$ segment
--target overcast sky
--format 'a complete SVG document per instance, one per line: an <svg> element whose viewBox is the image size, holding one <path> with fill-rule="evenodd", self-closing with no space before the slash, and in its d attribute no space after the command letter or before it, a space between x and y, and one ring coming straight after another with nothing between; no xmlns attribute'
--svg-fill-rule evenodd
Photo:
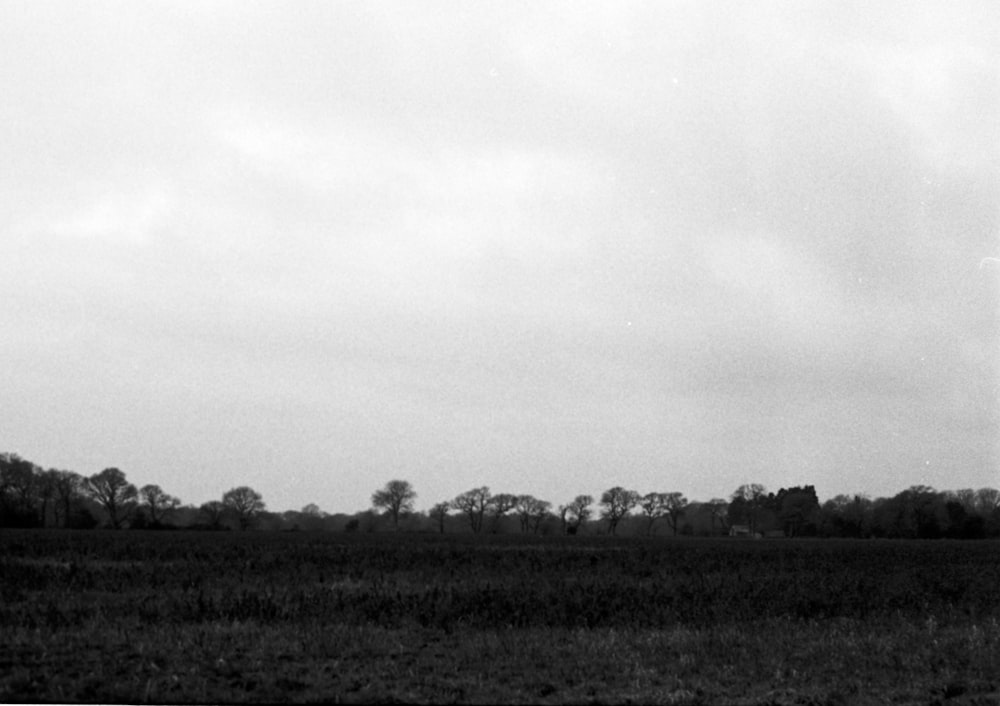
<svg viewBox="0 0 1000 706"><path fill-rule="evenodd" d="M374 490L397 476L413 482L421 509L480 485L560 503L619 484L642 492L679 490L694 500L727 497L741 484L814 485L822 499L850 491L888 496L917 483L944 489L1000 485L1000 262L1000 231L1000 6L993 2L651 2L53 2L0 0L0 450L87 475L115 465L135 484L157 483L186 503L201 504L240 484L255 487L274 511L315 503L328 512L364 510Z"/></svg>

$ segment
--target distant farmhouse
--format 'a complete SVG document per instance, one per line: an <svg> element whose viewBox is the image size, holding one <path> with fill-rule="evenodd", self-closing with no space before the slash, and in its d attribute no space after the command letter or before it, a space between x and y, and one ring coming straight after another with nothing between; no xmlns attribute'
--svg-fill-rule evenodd
<svg viewBox="0 0 1000 706"><path fill-rule="evenodd" d="M758 532L754 533L750 531L750 526L745 524L735 524L730 527L729 534L730 537L765 538L784 538L786 535L783 530L769 530L762 533Z"/></svg>

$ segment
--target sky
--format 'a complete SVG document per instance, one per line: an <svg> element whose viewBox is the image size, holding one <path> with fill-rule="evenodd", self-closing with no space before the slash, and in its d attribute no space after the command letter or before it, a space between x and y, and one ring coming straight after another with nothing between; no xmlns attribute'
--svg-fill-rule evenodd
<svg viewBox="0 0 1000 706"><path fill-rule="evenodd" d="M138 486L153 483L195 506L248 484L277 512L315 503L326 512L362 511L385 482L400 477L414 484L419 510L481 485L560 503L618 485L644 493L680 491L693 501L729 496L744 482L778 488L813 483L822 500L844 492L886 497L918 483L944 489L1000 487L1000 261L1000 215L1000 6L993 2L205 2L0 1L0 450L87 476L117 466Z"/></svg>

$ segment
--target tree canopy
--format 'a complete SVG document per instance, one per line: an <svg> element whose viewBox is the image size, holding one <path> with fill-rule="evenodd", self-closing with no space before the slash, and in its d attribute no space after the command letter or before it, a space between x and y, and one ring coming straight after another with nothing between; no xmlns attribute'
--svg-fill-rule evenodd
<svg viewBox="0 0 1000 706"><path fill-rule="evenodd" d="M235 516L241 530L245 530L250 527L256 515L265 509L265 504L260 493L247 486L241 486L228 490L222 497L222 502Z"/></svg>
<svg viewBox="0 0 1000 706"><path fill-rule="evenodd" d="M409 481L396 479L388 482L384 487L373 494L371 499L373 507L384 510L392 517L394 529L399 530L399 518L402 513L412 513L417 494Z"/></svg>

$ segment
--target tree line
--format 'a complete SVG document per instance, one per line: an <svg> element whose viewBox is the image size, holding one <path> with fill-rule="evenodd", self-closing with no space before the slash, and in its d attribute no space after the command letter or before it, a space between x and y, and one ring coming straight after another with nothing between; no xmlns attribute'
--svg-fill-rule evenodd
<svg viewBox="0 0 1000 706"><path fill-rule="evenodd" d="M727 499L715 498L705 502L691 501L678 491L641 493L618 485L603 492L599 499L584 494L556 507L533 496L504 493L492 494L488 486L474 488L446 501L435 504L426 515L412 511L416 493L407 481L393 480L371 497L374 510L383 512L391 519L394 530L400 528L400 517L409 514L417 520L413 528L426 528L428 522L435 531L446 532L446 520L452 512L461 527L474 533L508 531L569 534L585 532L606 534L653 535L662 527L670 535L709 536L728 535L747 536L887 538L930 538L978 539L1000 537L1000 491L988 487L977 490L939 491L924 485L915 485L891 497L872 499L865 495L837 495L821 504L813 485L788 487L769 493L762 484L743 484Z"/></svg>
<svg viewBox="0 0 1000 706"><path fill-rule="evenodd" d="M199 506L186 505L154 483L137 488L120 469L111 467L89 476L58 469L45 469L12 453L1 453L0 458L0 527L26 527L239 530L253 529L346 531L351 532L396 531L557 534L744 536L979 539L1000 537L1000 491L990 488L938 491L923 485L913 486L891 497L871 498L865 495L838 495L821 503L813 485L788 487L771 493L761 484L743 484L728 497L691 502L679 491L641 492L619 486L609 488L598 497L579 495L559 506L527 494L493 493L487 485L473 488L420 512L415 509L417 494L411 482L395 478L373 492L370 508L349 515L324 513L313 503L297 511L269 512L260 493L247 486L235 487Z"/></svg>
<svg viewBox="0 0 1000 706"><path fill-rule="evenodd" d="M88 529L101 526L110 528L157 529L173 527L181 506L180 499L164 491L159 485L149 484L138 488L127 480L126 474L118 468L110 467L90 476L84 476L72 471L43 468L14 454L3 452L0 456L0 527L56 527L78 529ZM220 529L230 524L243 529L248 529L265 506L261 494L246 485L227 490L220 499L203 503L192 516L191 508L186 508L187 525L200 529Z"/></svg>

